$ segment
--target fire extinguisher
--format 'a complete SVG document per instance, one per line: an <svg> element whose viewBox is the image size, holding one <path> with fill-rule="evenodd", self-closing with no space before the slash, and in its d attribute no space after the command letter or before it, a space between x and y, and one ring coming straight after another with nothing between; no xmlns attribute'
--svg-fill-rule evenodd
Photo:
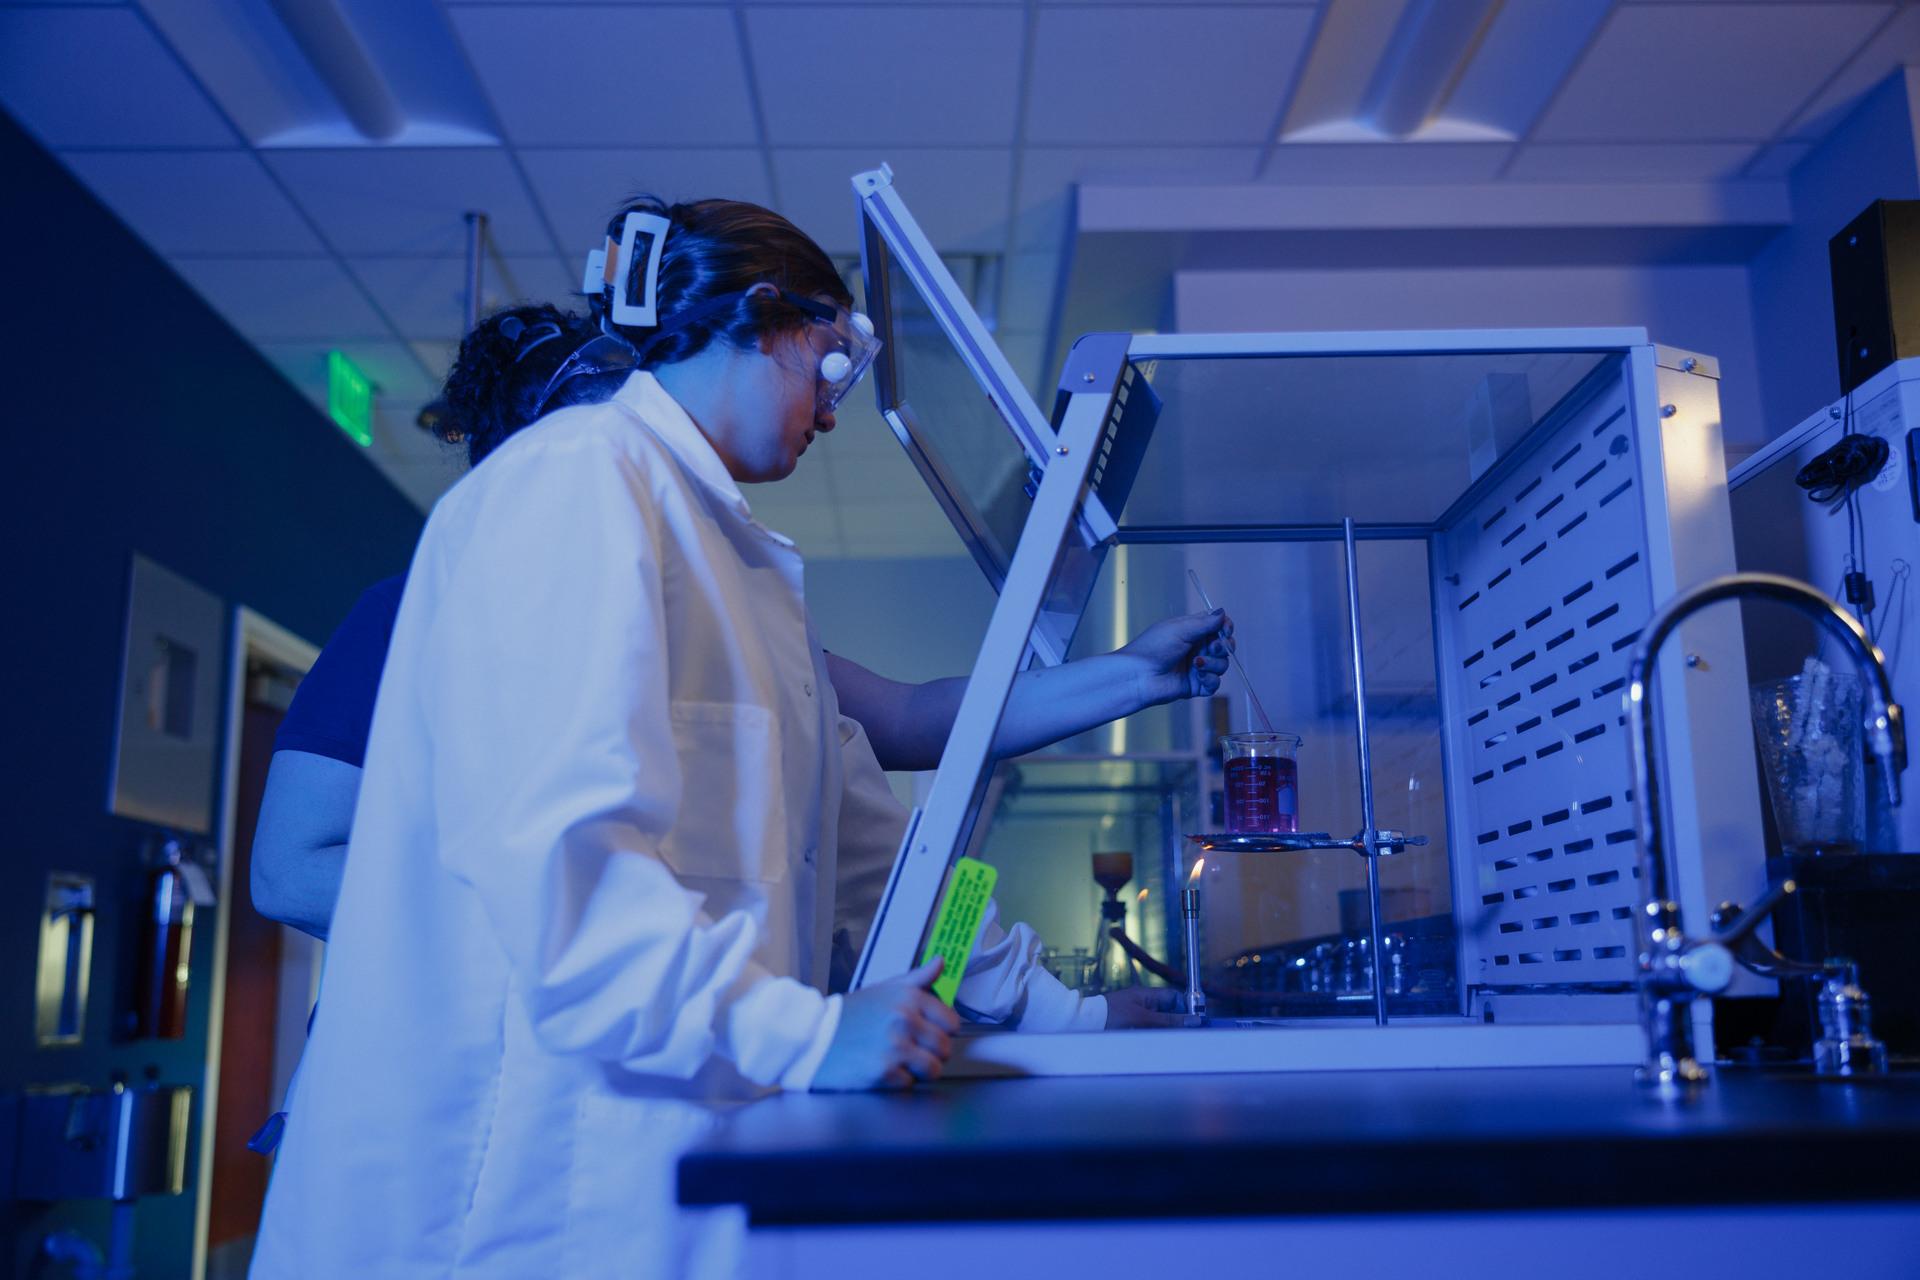
<svg viewBox="0 0 1920 1280"><path fill-rule="evenodd" d="M160 848L158 864L149 877L141 954L137 1033L141 1038L180 1039L184 1035L189 991L193 917L196 900L204 896L199 883L206 879L204 870L191 860L184 841L168 838Z"/></svg>

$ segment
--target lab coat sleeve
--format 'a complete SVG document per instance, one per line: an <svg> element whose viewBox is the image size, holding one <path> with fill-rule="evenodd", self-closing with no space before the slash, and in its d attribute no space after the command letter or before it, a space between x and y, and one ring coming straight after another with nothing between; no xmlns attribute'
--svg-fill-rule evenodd
<svg viewBox="0 0 1920 1280"><path fill-rule="evenodd" d="M1103 996L1086 997L1066 987L1040 963L1041 939L1029 925L1017 922L1010 931L999 924L997 901L990 901L965 975L956 993L956 1007L982 1021L1011 1024L1021 1031L1088 1031L1105 1029L1106 1002Z"/></svg>
<svg viewBox="0 0 1920 1280"><path fill-rule="evenodd" d="M430 652L445 655L422 682L421 708L435 732L431 773L442 864L472 889L510 966L537 1040L554 1053L588 1055L638 1073L688 1078L717 1054L755 1083L806 1087L836 1028L839 1003L752 960L759 928L749 912L710 917L658 854L681 812L682 772L671 724L661 555L642 467L610 442L587 434L495 458L467 539L449 552Z"/></svg>

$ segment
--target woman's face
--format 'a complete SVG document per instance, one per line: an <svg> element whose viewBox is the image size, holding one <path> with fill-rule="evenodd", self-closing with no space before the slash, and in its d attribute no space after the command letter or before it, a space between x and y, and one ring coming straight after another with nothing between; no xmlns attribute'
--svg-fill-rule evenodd
<svg viewBox="0 0 1920 1280"><path fill-rule="evenodd" d="M746 361L748 371L742 396L752 403L745 417L747 426L735 442L734 477L744 483L762 483L783 479L793 472L801 456L818 434L834 430L835 414L819 410L819 362L833 346L831 329L818 323L803 330L778 333L762 341L759 358Z"/></svg>
<svg viewBox="0 0 1920 1280"><path fill-rule="evenodd" d="M655 369L656 377L689 413L718 452L730 475L739 483L765 483L786 478L818 434L835 428L834 413L821 408L820 364L824 356L842 344L832 325L815 324L766 336L756 347L743 350L722 342L711 343L695 356Z"/></svg>

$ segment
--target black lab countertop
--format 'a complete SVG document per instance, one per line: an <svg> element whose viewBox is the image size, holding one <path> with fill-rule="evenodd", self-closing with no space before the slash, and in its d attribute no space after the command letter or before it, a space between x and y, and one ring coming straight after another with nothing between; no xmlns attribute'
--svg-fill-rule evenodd
<svg viewBox="0 0 1920 1280"><path fill-rule="evenodd" d="M1909 1074L1845 1083L1719 1069L1714 1084L1686 1103L1662 1102L1634 1084L1626 1067L1052 1078L946 1083L904 1094L781 1095L741 1108L680 1163L679 1197L685 1205L741 1204L759 1224L1009 1220L1042 1218L1422 1212L1478 1209L1920 1200L1920 1076Z"/></svg>

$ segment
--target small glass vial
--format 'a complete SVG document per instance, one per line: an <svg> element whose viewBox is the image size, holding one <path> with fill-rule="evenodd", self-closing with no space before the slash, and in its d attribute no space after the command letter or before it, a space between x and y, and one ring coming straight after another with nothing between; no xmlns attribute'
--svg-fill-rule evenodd
<svg viewBox="0 0 1920 1280"><path fill-rule="evenodd" d="M1284 834L1297 832L1297 751L1302 739L1296 735L1271 732L1245 732L1224 735L1221 740L1223 758L1226 832L1233 834Z"/></svg>

